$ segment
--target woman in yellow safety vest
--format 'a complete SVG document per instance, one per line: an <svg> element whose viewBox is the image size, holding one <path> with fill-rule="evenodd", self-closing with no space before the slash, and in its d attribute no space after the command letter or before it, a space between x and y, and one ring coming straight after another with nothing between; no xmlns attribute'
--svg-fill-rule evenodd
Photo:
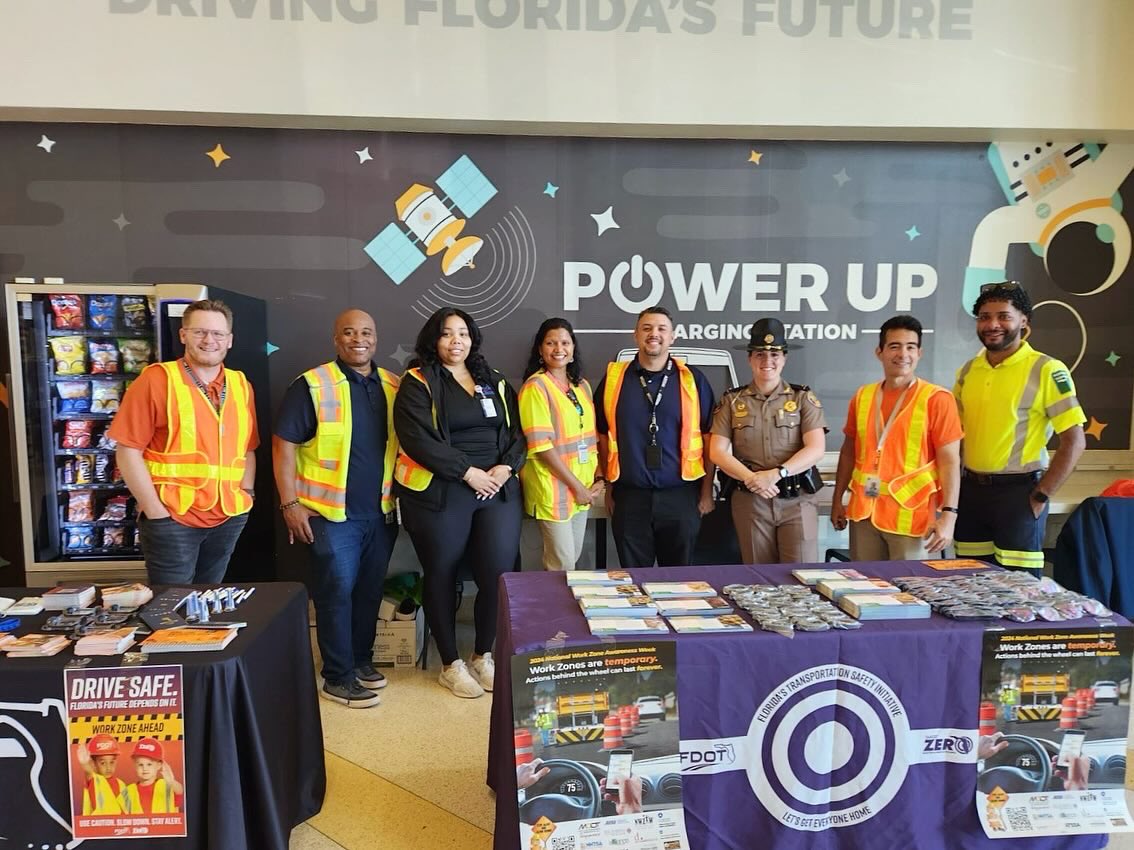
<svg viewBox="0 0 1134 850"><path fill-rule="evenodd" d="M572 325L564 318L549 318L542 323L534 338L519 398L520 417L527 443L528 462L521 471L525 513L537 520L543 542L543 567L548 570L573 570L582 552L589 506L602 494L603 480L596 481L597 449L594 402L590 385L581 375L581 366Z"/></svg>
<svg viewBox="0 0 1134 850"><path fill-rule="evenodd" d="M434 313L419 332L413 359L394 399L393 422L400 446L393 481L401 506L402 519L424 570L424 609L444 666L438 681L459 697L475 698L494 687L494 666L491 651L495 638L497 578L514 567L518 554L523 509L519 482L513 478L525 463L526 451L515 394L501 373L490 368L480 350L483 337L473 318L463 311L449 306ZM468 666L458 656L455 631L456 583L462 567L474 577L478 588L474 610L475 646Z"/></svg>

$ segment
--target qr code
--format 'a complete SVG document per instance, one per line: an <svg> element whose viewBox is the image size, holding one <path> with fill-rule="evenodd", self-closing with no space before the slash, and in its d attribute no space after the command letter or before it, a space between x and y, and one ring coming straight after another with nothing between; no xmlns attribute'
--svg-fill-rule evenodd
<svg viewBox="0 0 1134 850"><path fill-rule="evenodd" d="M1004 809L1004 813L1011 831L1014 832L1030 832L1033 828L1027 809L1022 807L1009 807Z"/></svg>

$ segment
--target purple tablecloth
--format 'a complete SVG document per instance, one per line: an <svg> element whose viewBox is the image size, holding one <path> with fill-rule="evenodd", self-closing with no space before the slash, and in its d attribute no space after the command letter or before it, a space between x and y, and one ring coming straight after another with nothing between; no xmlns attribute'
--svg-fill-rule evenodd
<svg viewBox="0 0 1134 850"><path fill-rule="evenodd" d="M874 693L882 701L887 686L904 708L905 721L912 730L976 730L978 720L983 623L958 622L936 615L927 620L866 623L861 630L798 634L791 639L758 630L745 634L670 635L676 641L680 732L683 742L747 736L755 714L773 692L802 671L828 664L860 669L884 685ZM759 802L745 770L683 776L683 801L689 838L693 850L749 850L754 847L794 850L964 850L981 847L1002 850L1093 850L1105 846L1105 835L991 840L985 837L975 809L976 771L973 763L910 763L903 782L882 810L862 822L818 831L797 830L784 825ZM562 632L564 646L600 642L590 631L560 573L504 574L499 586L498 666L493 697L487 782L497 793L495 850L516 850L519 846L513 740L511 656L547 648L548 641ZM794 583L789 566L764 565L629 570L635 582L707 580L719 589L730 583ZM886 562L853 565L869 576L940 575L919 562ZM871 701L869 687L839 685ZM877 796L883 776L864 793ZM791 768L806 774L807 767L792 760ZM786 765L764 763L765 773ZM617 640L642 642L640 635ZM852 762L861 760L857 747ZM847 770L863 767L849 762Z"/></svg>

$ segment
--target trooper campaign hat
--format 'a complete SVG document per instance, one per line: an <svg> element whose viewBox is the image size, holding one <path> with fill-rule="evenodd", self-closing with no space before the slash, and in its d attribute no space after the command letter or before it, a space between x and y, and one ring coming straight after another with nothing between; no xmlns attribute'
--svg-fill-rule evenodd
<svg viewBox="0 0 1134 850"><path fill-rule="evenodd" d="M775 318L761 318L753 324L750 333L750 340L746 346L737 346L735 350L744 350L748 352L759 351L780 351L784 352L795 349L799 346L787 344L786 339L785 328L782 322Z"/></svg>

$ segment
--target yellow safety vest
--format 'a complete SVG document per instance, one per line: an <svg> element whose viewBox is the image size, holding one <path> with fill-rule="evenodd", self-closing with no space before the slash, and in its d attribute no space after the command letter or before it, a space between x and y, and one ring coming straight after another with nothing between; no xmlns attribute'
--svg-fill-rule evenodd
<svg viewBox="0 0 1134 850"><path fill-rule="evenodd" d="M154 782L154 787L151 808L150 812L144 812L138 789L137 783L133 783L127 786L125 797L125 812L129 814L156 813L171 813L179 811L172 788L161 777Z"/></svg>
<svg viewBox="0 0 1134 850"><path fill-rule="evenodd" d="M352 412L348 379L336 362L332 361L307 371L302 376L309 388L317 419L316 435L297 449L296 495L302 504L330 521L339 522L346 520L346 489L352 434ZM394 463L397 452L397 443L393 425L393 403L400 379L386 370L377 368L386 403L387 435L381 486L381 509L384 514L394 510L392 484Z"/></svg>
<svg viewBox="0 0 1134 850"><path fill-rule="evenodd" d="M405 487L416 492L421 492L427 489L433 478L433 472L415 461L405 451L399 444L394 474L394 480ZM506 426L511 426L509 409L505 392L506 381L502 377L497 385L497 393L504 411ZM415 367L407 371L405 377L411 377L419 381L424 385L432 400L430 387L420 368ZM438 420L435 401L432 401L432 419L434 428L438 429Z"/></svg>
<svg viewBox="0 0 1134 850"><path fill-rule="evenodd" d="M870 384L859 388L855 398L856 429L855 464L852 474L847 515L850 520L871 519L872 524L882 531L910 536L922 536L928 528L935 510L932 498L940 489L936 459L931 454L928 438L928 403L933 394L949 390L919 379L914 396L895 417L885 441L877 470L871 468L877 449L878 437L873 409L882 384ZM868 475L877 475L881 481L878 497L867 496L864 490Z"/></svg>
<svg viewBox="0 0 1134 850"><path fill-rule="evenodd" d="M681 411L680 451L682 480L693 481L705 476L703 457L703 437L700 426L700 412L699 397L694 376L681 358L672 358L678 370ZM630 362L610 362L607 368L603 402L607 426L607 455L605 475L608 481L613 482L618 480L620 472L617 437L616 408L623 381Z"/></svg>
<svg viewBox="0 0 1134 850"><path fill-rule="evenodd" d="M146 367L164 369L167 375L167 404L168 438L164 451L144 450L143 458L163 505L173 514L181 516L193 508L199 511L210 511L219 503L225 516L236 516L249 512L253 499L241 488L252 431L252 414L247 380L242 372L224 369L226 388L225 400L219 413L196 385L191 383L179 361L168 361Z"/></svg>
<svg viewBox="0 0 1134 850"><path fill-rule="evenodd" d="M574 475L587 487L593 484L597 462L597 441L595 431L595 412L589 386L585 380L572 389L581 409L581 413L548 373L540 371L534 374L526 381L519 394L520 416L528 446L528 461L520 471L526 514L542 520L565 521L588 507L579 505L569 487L555 475L543 457L546 452L555 452ZM585 448L586 462L580 462L580 444Z"/></svg>
<svg viewBox="0 0 1134 850"><path fill-rule="evenodd" d="M123 810L123 791L126 785L122 780L116 777L108 778L99 774L92 774L89 778L89 787L84 787L83 796L83 815L106 815L121 814ZM93 787L94 799L90 798Z"/></svg>

